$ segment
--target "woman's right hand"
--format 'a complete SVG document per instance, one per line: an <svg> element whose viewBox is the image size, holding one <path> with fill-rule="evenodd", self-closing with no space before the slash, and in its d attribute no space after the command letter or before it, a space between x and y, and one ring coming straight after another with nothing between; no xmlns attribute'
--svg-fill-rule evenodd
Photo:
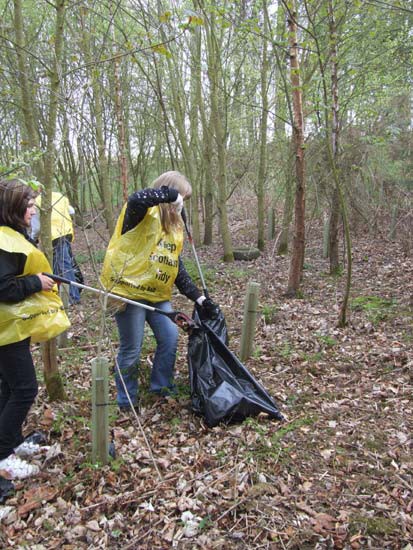
<svg viewBox="0 0 413 550"><path fill-rule="evenodd" d="M41 282L42 288L42 290L46 291L50 291L52 290L55 283L54 280L47 276L42 273L38 273L37 275L39 278Z"/></svg>

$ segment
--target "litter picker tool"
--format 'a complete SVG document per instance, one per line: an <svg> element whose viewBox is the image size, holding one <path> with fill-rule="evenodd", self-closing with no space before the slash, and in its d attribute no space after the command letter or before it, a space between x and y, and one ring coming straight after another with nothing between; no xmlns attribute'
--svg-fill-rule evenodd
<svg viewBox="0 0 413 550"><path fill-rule="evenodd" d="M202 285L202 287L205 297L209 298L209 295L203 275L198 257L194 244L192 236L187 223L187 219L184 207L181 212L181 216L184 223L189 242L190 242L194 256L198 271Z"/></svg>
<svg viewBox="0 0 413 550"><path fill-rule="evenodd" d="M75 286L82 289L86 290L108 297L115 299L119 301L158 313L168 317L170 319L183 330L188 333L197 326L194 320L189 317L184 313L175 311L168 312L152 306L120 296L119 295L102 290L86 285L72 281L66 278L54 274L46 273L42 273L51 278L58 283L61 283Z"/></svg>

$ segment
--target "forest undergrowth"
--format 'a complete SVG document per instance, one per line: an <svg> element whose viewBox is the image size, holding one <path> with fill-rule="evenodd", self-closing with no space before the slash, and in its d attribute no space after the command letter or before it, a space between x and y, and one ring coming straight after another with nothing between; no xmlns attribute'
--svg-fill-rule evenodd
<svg viewBox="0 0 413 550"><path fill-rule="evenodd" d="M412 387L413 383L413 265L396 243L375 236L353 236L353 278L348 327L340 329L336 327L345 276L329 277L327 260L322 259L320 234L316 229L309 233L301 298L285 298L290 259L275 255L275 241L267 242L265 253L252 262L222 263L220 244L197 249L212 299L220 304L227 322L232 352L239 354L245 292L249 281L259 282L259 312L253 354L244 364L275 399L286 419L283 423L261 416L233 425L209 428L191 412L186 354L187 336L181 331L177 364L178 398L153 402L146 392L153 347L152 337L147 333L140 371L141 401L139 424L133 416L119 413L115 404L113 376L110 383L110 427L117 456L106 467L91 462L90 422L91 414L91 361L100 352L112 365L118 336L110 309L105 316L105 334L100 337L101 307L97 296L83 291L81 305L68 311L72 321L68 342L60 355L60 368L68 398L66 402L50 403L45 392L38 348L35 353L40 385L39 397L28 418L26 431L41 427L48 434L50 448L34 460L41 466L40 476L15 483L15 492L0 508L0 548L60 549L233 549L275 549L336 548L413 549ZM91 232L87 239L79 235L73 246L89 285L96 286L96 278L86 257L88 241L99 261L105 245ZM243 216L233 222L236 245L254 241L255 222ZM191 304L178 294L173 301L176 308L191 315ZM189 245L183 257L193 276L197 275Z"/></svg>

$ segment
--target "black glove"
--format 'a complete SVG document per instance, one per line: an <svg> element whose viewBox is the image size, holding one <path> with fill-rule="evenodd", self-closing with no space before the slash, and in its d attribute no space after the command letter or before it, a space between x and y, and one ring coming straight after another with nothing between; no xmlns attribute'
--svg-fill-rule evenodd
<svg viewBox="0 0 413 550"><path fill-rule="evenodd" d="M197 306L198 311L201 317L208 319L215 319L218 317L220 310L219 306L213 302L210 298L206 298L202 303L202 304Z"/></svg>

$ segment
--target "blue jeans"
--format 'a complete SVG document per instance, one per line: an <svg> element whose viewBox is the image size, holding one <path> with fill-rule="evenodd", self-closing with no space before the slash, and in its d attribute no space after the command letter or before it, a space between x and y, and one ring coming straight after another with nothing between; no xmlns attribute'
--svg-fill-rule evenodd
<svg viewBox="0 0 413 550"><path fill-rule="evenodd" d="M53 270L55 274L66 278L76 283L76 279L73 266L73 257L70 240L65 237L57 238L53 243ZM80 293L78 288L70 284L69 295L69 300L70 304L80 303Z"/></svg>
<svg viewBox="0 0 413 550"><path fill-rule="evenodd" d="M178 340L178 328L167 316L128 304L124 310L119 312L115 316L119 333L119 349L117 359L118 366L133 404L137 404L138 398L138 367L144 334L145 320L149 324L154 334L157 344L151 374L149 391L161 395L167 395L174 392L174 370ZM115 375L117 390L117 402L120 407L130 406L117 369ZM165 301L154 304L142 301L143 303L164 311L172 311L170 301Z"/></svg>

